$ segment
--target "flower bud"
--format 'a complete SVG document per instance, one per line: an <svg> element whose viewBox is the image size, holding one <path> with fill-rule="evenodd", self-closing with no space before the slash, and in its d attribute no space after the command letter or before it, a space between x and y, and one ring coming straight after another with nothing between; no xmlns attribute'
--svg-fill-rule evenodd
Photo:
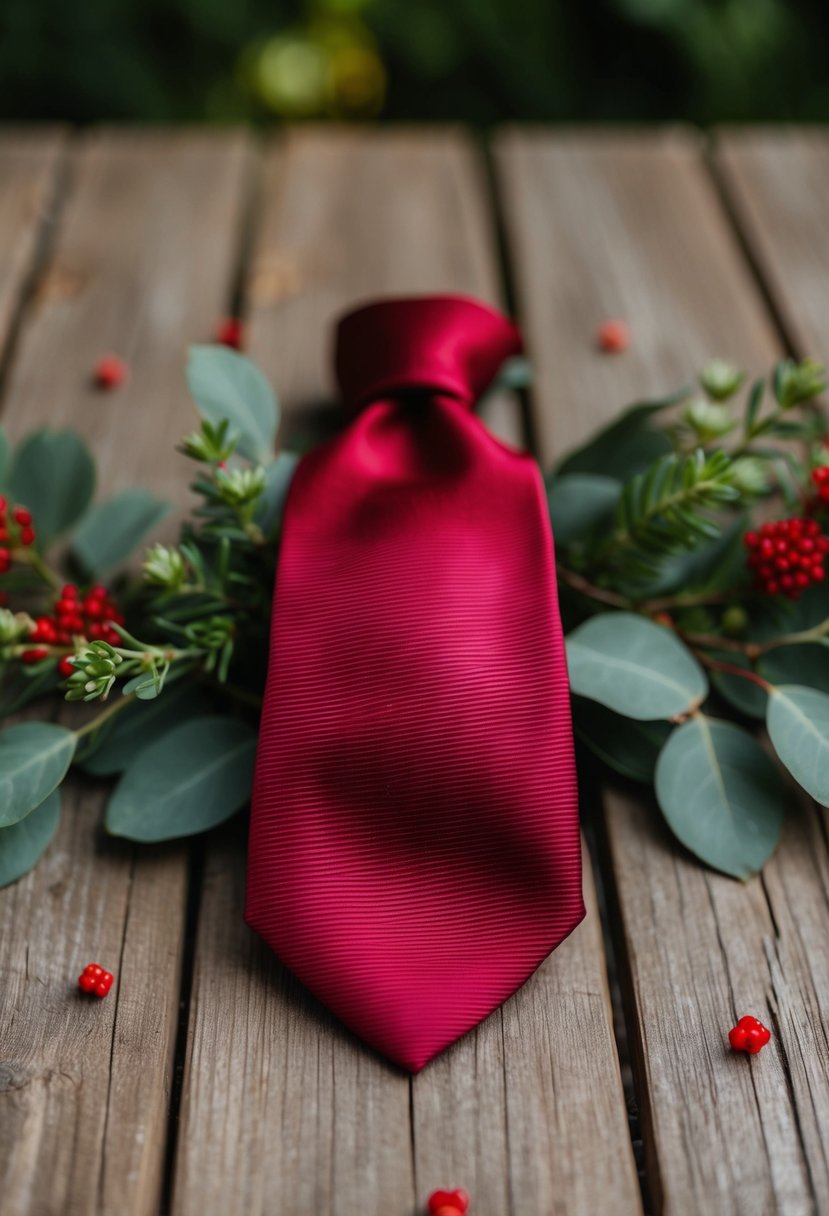
<svg viewBox="0 0 829 1216"><path fill-rule="evenodd" d="M773 379L775 398L784 410L812 399L818 395L826 388L825 369L822 364L808 357L799 363L789 359L781 361L775 367Z"/></svg>
<svg viewBox="0 0 829 1216"><path fill-rule="evenodd" d="M723 359L713 359L705 367L699 377L700 383L707 394L716 401L723 401L733 396L741 386L745 378L745 373L733 363Z"/></svg>
<svg viewBox="0 0 829 1216"><path fill-rule="evenodd" d="M727 406L710 402L699 397L688 404L683 413L683 420L694 432L699 442L706 443L723 436L733 429L735 423Z"/></svg>
<svg viewBox="0 0 829 1216"><path fill-rule="evenodd" d="M179 588L184 581L187 569L185 559L178 549L158 543L147 549L143 566L144 577L147 582L173 590Z"/></svg>

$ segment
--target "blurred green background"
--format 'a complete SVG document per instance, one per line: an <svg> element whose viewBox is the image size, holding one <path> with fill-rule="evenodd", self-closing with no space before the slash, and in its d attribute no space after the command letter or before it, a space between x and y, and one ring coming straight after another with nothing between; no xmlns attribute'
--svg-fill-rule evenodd
<svg viewBox="0 0 829 1216"><path fill-rule="evenodd" d="M723 119L829 119L829 18L826 0L497 0L55 0L0 0L0 102L3 118L226 121L312 118L457 119L483 124L506 119L639 120L682 118L705 124Z"/></svg>

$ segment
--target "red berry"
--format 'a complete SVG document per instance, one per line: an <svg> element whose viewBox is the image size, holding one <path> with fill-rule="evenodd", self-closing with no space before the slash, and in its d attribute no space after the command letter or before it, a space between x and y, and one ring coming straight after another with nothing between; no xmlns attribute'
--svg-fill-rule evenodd
<svg viewBox="0 0 829 1216"><path fill-rule="evenodd" d="M96 363L94 375L96 384L102 389L111 390L121 385L127 376L127 367L124 361L117 356L111 354L103 357Z"/></svg>
<svg viewBox="0 0 829 1216"><path fill-rule="evenodd" d="M0 548L0 573L6 572L9 568L11 564L11 555L9 550L5 548Z"/></svg>
<svg viewBox="0 0 829 1216"><path fill-rule="evenodd" d="M62 656L58 663L58 670L62 677L67 678L74 674L75 669L69 656Z"/></svg>
<svg viewBox="0 0 829 1216"><path fill-rule="evenodd" d="M429 1197L427 1205L430 1216L452 1216L453 1212L462 1216L466 1213L469 1205L469 1196L462 1188L450 1192L443 1190L436 1190Z"/></svg>
<svg viewBox="0 0 829 1216"><path fill-rule="evenodd" d="M20 656L23 663L28 665L37 663L48 657L48 649L41 647L24 650Z"/></svg>
<svg viewBox="0 0 829 1216"><path fill-rule="evenodd" d="M734 1051L743 1051L749 1054L757 1054L770 1040L771 1036L770 1032L759 1020L752 1016L747 1015L740 1018L736 1026L729 1031L729 1042Z"/></svg>
<svg viewBox="0 0 829 1216"><path fill-rule="evenodd" d="M92 963L87 965L78 980L78 984L81 990L88 993L93 993L99 997L105 997L111 989L114 979L113 975L98 965Z"/></svg>
<svg viewBox="0 0 829 1216"><path fill-rule="evenodd" d="M76 599L78 592L77 585L69 583L63 586L61 593L62 599L67 600Z"/></svg>
<svg viewBox="0 0 829 1216"><path fill-rule="evenodd" d="M31 546L35 539L35 532L33 528L29 527L21 528L20 537L21 544L25 547Z"/></svg>
<svg viewBox="0 0 829 1216"><path fill-rule="evenodd" d="M630 342L630 332L626 323L618 319L611 319L602 323L598 328L596 338L599 348L608 353L621 353L628 349Z"/></svg>
<svg viewBox="0 0 829 1216"><path fill-rule="evenodd" d="M237 350L242 350L244 346L244 327L241 319L234 317L228 317L221 320L217 326L215 334L215 342Z"/></svg>
<svg viewBox="0 0 829 1216"><path fill-rule="evenodd" d="M829 548L829 538L822 536L817 521L795 517L790 519L764 523L758 532L752 531L746 533L743 539L747 551L746 564L754 572L756 588L770 595L785 594L794 600L813 582L821 581L821 577L814 572L822 567L823 555Z"/></svg>
<svg viewBox="0 0 829 1216"><path fill-rule="evenodd" d="M32 522L32 517L30 511L26 508L22 506L16 506L13 511L13 515L16 522L22 526L30 526Z"/></svg>

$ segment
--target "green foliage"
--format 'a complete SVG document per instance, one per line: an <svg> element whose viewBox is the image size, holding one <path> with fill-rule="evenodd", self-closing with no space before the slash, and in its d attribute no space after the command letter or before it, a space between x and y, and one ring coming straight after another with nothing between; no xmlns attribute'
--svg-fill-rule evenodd
<svg viewBox="0 0 829 1216"><path fill-rule="evenodd" d="M773 689L769 698L766 723L770 739L780 759L798 783L817 801L824 805L829 805L829 694L812 688L792 685L784 685Z"/></svg>
<svg viewBox="0 0 829 1216"><path fill-rule="evenodd" d="M567 637L567 656L571 687L574 693L589 698L626 717L645 721L670 718L687 712L701 703L708 690L704 672L687 648L668 630L632 613L617 612L600 614L591 618Z"/></svg>
<svg viewBox="0 0 829 1216"><path fill-rule="evenodd" d="M786 793L776 768L751 734L730 723L697 714L671 734L657 761L655 779L656 798L672 831L689 850L712 867L743 881L761 869L773 850L780 834Z"/></svg>
<svg viewBox="0 0 829 1216"><path fill-rule="evenodd" d="M149 745L164 738L171 730L182 722L205 712L205 693L187 682L173 683L163 696L150 700L135 700L106 722L75 759L86 772L96 776L109 776L123 771Z"/></svg>
<svg viewBox="0 0 829 1216"><path fill-rule="evenodd" d="M95 465L87 446L77 434L71 431L53 432L46 429L31 433L15 451L9 481L9 489L15 501L29 508L37 522L37 544L44 549L81 517L91 502L95 486Z"/></svg>
<svg viewBox="0 0 829 1216"><path fill-rule="evenodd" d="M686 395L682 393L657 401L640 403L632 406L606 427L602 429L587 443L568 455L560 462L555 471L557 477L577 473L598 474L624 481L648 468L654 460L670 451L671 444L664 432L653 428L651 422L655 415L675 404Z"/></svg>
<svg viewBox="0 0 829 1216"><path fill-rule="evenodd" d="M257 366L244 356L221 345L191 347L187 368L187 381L192 396L203 418L215 426L228 421L230 433L237 439L237 451L251 460L266 464L272 459L278 420L277 400L269 383Z"/></svg>
<svg viewBox="0 0 829 1216"><path fill-rule="evenodd" d="M61 802L59 790L55 789L45 800L24 818L9 826L0 828L0 888L15 881L35 865L52 839L59 823Z"/></svg>
<svg viewBox="0 0 829 1216"><path fill-rule="evenodd" d="M72 759L76 741L74 733L61 726L45 723L18 723L6 728L0 735L0 828L4 828L23 819L44 802L63 780Z"/></svg>
<svg viewBox="0 0 829 1216"><path fill-rule="evenodd" d="M559 476L554 474L547 479L548 504L553 532L557 543L567 544L605 526L611 521L622 491L622 482L599 474L571 473Z"/></svg>
<svg viewBox="0 0 829 1216"><path fill-rule="evenodd" d="M577 696L573 696L573 717L575 733L581 742L614 771L625 777L642 782L652 783L658 756L671 730L669 723L657 721L641 721L625 717L596 702Z"/></svg>
<svg viewBox="0 0 829 1216"><path fill-rule="evenodd" d="M124 490L111 499L94 506L83 518L73 534L71 544L74 555L85 571L92 575L100 575L125 561L140 542L169 512L170 506L143 489L136 488Z"/></svg>
<svg viewBox="0 0 829 1216"><path fill-rule="evenodd" d="M202 832L226 820L243 806L250 796L256 745L256 731L246 723L224 716L196 717L181 723L141 750L124 772L107 806L104 825L111 834L145 842L167 840Z"/></svg>

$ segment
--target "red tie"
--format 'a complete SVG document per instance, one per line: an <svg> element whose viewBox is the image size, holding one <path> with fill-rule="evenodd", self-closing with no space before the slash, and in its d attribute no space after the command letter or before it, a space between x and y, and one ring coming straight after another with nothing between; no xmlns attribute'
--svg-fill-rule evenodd
<svg viewBox="0 0 829 1216"><path fill-rule="evenodd" d="M343 318L337 335L337 373L351 421L340 435L301 460L288 496L277 572L269 665L254 785L245 918L301 981L361 1038L412 1072L488 1015L521 984L583 917L576 785L565 656L557 602L553 546L541 480L534 461L494 438L471 413L476 400L521 341L515 327L495 311L470 299L444 296L376 302Z"/></svg>

